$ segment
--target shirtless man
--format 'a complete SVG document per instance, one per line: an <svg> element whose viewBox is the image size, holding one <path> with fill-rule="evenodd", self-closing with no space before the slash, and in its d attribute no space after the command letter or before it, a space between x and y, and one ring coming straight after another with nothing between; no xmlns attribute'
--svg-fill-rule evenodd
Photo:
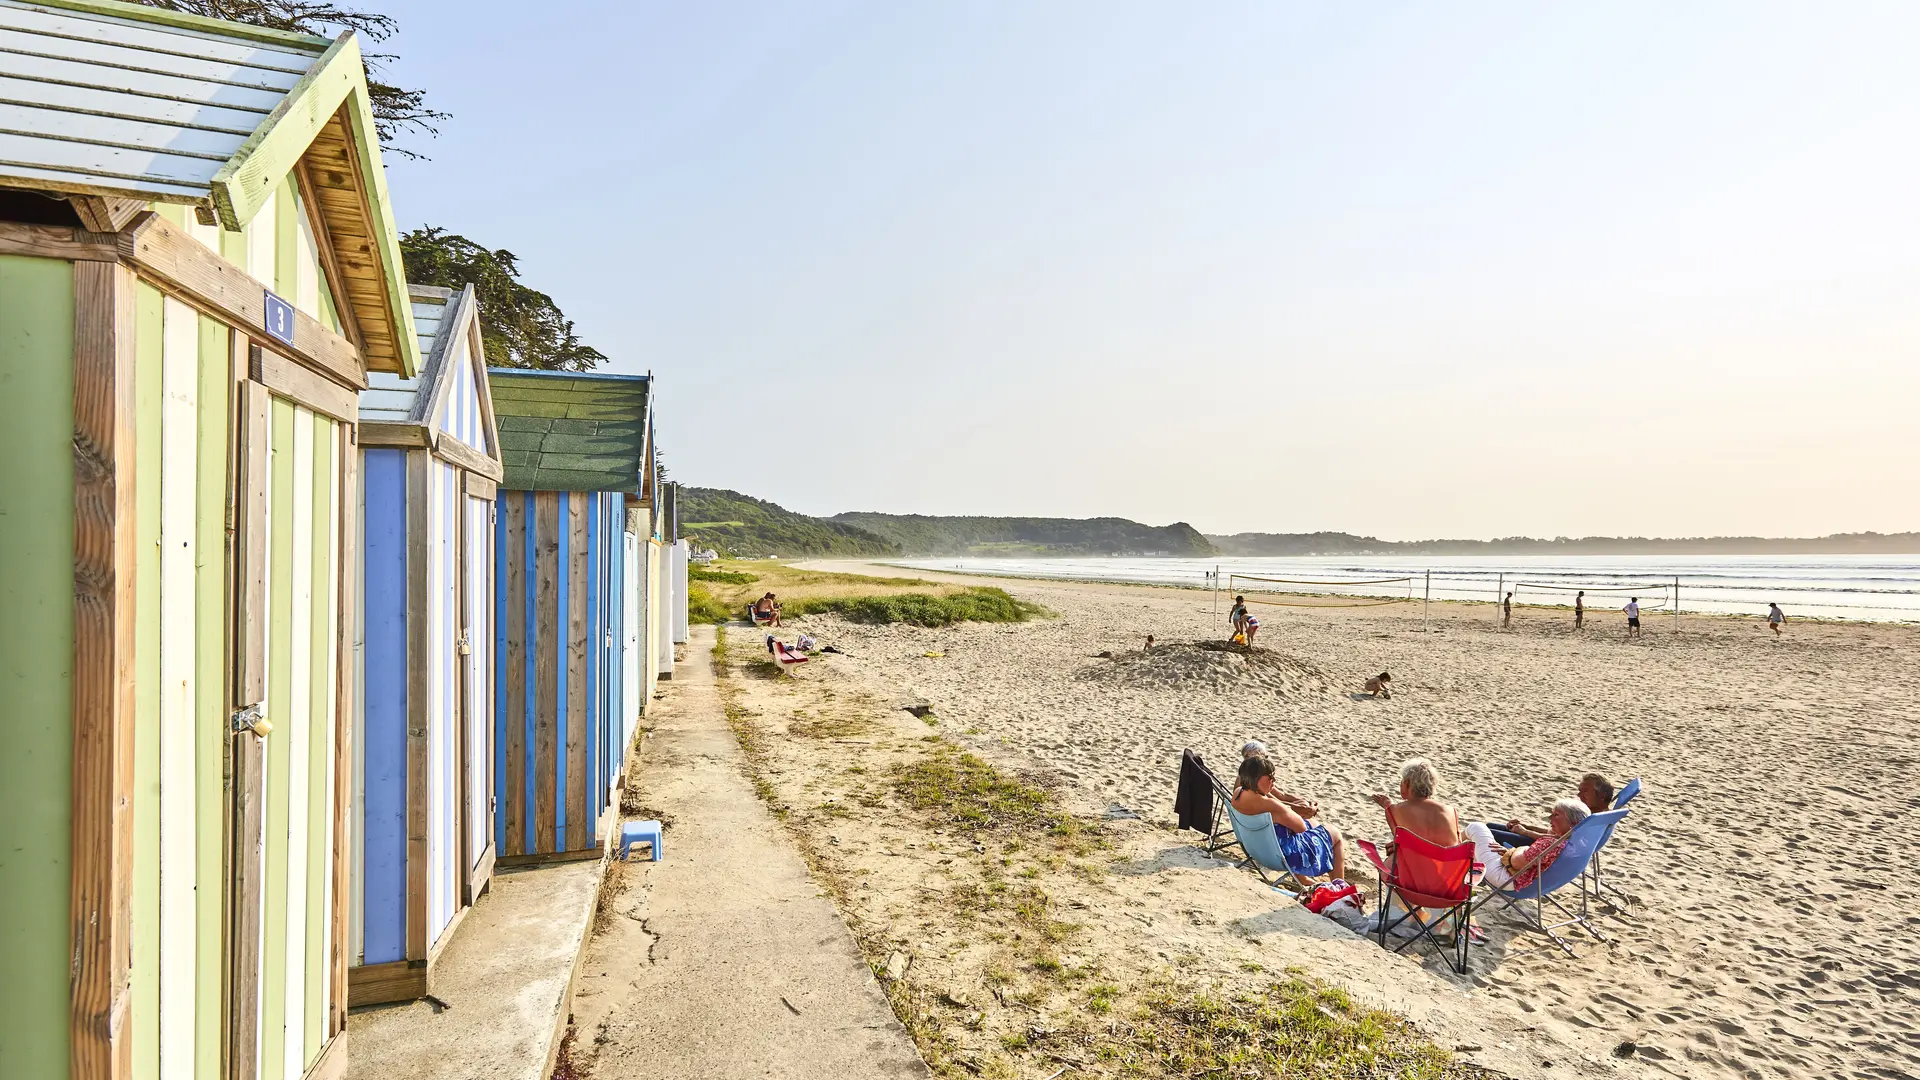
<svg viewBox="0 0 1920 1080"><path fill-rule="evenodd" d="M1584 589L1576 593L1574 608L1574 626L1575 630L1582 628L1584 619Z"/></svg>
<svg viewBox="0 0 1920 1080"><path fill-rule="evenodd" d="M1413 758L1402 764L1398 802L1382 792L1371 797L1384 810L1389 828L1402 828L1438 846L1451 847L1461 842L1462 833L1456 812L1444 803L1436 799L1437 777L1429 762L1421 758Z"/></svg>

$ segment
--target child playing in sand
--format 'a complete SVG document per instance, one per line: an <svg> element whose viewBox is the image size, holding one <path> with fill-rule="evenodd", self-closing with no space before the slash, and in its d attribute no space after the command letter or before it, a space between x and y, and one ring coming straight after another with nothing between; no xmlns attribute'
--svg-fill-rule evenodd
<svg viewBox="0 0 1920 1080"><path fill-rule="evenodd" d="M1229 612L1230 628L1230 640L1244 637L1244 622L1249 617L1244 595L1237 595L1234 599L1234 603Z"/></svg>
<svg viewBox="0 0 1920 1080"><path fill-rule="evenodd" d="M1251 648L1260 625L1257 618L1248 613L1244 620L1244 643Z"/></svg>
<svg viewBox="0 0 1920 1080"><path fill-rule="evenodd" d="M1781 637L1782 627L1785 620L1784 614L1777 603L1770 603L1767 621L1770 628L1777 639Z"/></svg>
<svg viewBox="0 0 1920 1080"><path fill-rule="evenodd" d="M1391 699L1390 687L1391 677L1389 672L1384 671L1378 675L1367 679L1364 685L1364 692L1371 696L1375 696L1384 699Z"/></svg>

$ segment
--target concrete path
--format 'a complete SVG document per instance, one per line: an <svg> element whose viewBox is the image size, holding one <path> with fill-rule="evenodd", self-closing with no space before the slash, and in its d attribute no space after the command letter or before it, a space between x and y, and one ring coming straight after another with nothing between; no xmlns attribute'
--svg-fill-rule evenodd
<svg viewBox="0 0 1920 1080"><path fill-rule="evenodd" d="M725 719L710 660L715 628L695 626L687 654L656 708L629 798L667 821L664 862L615 864L581 974L574 1010L577 1036L571 1056L580 1077L662 1080L927 1077L928 1071L892 1011L830 899L812 882L806 866L745 777L745 759Z"/></svg>
<svg viewBox="0 0 1920 1080"><path fill-rule="evenodd" d="M519 870L497 871L491 886L470 911L433 969L432 993L451 1007L442 1010L425 1001L353 1011L348 1018L348 1080L546 1080L564 1023L567 987L593 916L600 883L599 859Z"/></svg>

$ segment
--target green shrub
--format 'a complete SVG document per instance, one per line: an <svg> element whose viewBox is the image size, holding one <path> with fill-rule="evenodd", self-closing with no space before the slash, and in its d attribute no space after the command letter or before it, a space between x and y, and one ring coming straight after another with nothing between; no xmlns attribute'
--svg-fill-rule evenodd
<svg viewBox="0 0 1920 1080"><path fill-rule="evenodd" d="M810 598L791 601L782 609L786 615L833 613L856 623L873 624L905 623L925 627L942 627L965 621L992 622L1021 622L1043 613L1044 609L1038 605L1016 599L1002 589L989 587L974 587L959 593L943 596L915 593L879 596Z"/></svg>
<svg viewBox="0 0 1920 1080"><path fill-rule="evenodd" d="M688 619L694 623L725 623L736 616L736 612L727 605L716 599L708 589L701 585L690 582L688 586Z"/></svg>
<svg viewBox="0 0 1920 1080"><path fill-rule="evenodd" d="M757 575L741 572L708 569L701 567L689 567L688 576L690 581L703 581L739 585L752 584L760 579Z"/></svg>

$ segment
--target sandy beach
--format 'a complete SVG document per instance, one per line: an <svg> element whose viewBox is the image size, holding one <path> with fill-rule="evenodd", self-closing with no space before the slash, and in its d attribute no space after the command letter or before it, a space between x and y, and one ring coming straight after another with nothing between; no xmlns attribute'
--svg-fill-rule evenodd
<svg viewBox="0 0 1920 1080"><path fill-rule="evenodd" d="M1647 786L1609 850L1607 873L1634 901L1600 920L1610 944L1577 938L1575 960L1494 916L1464 978L1429 960L1426 971L1571 1043L1608 1050L1648 1073L1701 1077L1904 1077L1920 1072L1919 956L1911 868L1920 864L1915 795L1920 675L1911 663L1920 632L1905 626L1794 622L1778 643L1756 619L1652 618L1644 641L1628 643L1619 614L1595 611L1579 634L1565 613L1517 609L1513 628L1500 630L1489 606L1434 604L1429 634L1417 606L1362 609L1257 608L1272 661L1253 674L1178 657L1138 655L1148 633L1167 643L1216 635L1212 594L1164 588L985 579L1058 616L1018 625L965 624L944 630L860 626L817 615L800 623L852 654L834 670L878 695L927 701L952 739L1002 759L1020 758L1061 778L1089 810L1119 804L1170 824L1177 760L1187 746L1228 767L1247 737L1269 742L1288 788L1320 799L1329 822L1355 836L1385 839L1384 821L1368 795L1393 787L1402 758L1428 756L1462 819L1538 818L1589 769ZM1385 668L1394 673L1393 701L1358 697L1360 680ZM1316 973L1331 979L1379 979L1391 966ZM836 563L819 567L894 575L888 568ZM1349 876L1372 880L1359 858Z"/></svg>

